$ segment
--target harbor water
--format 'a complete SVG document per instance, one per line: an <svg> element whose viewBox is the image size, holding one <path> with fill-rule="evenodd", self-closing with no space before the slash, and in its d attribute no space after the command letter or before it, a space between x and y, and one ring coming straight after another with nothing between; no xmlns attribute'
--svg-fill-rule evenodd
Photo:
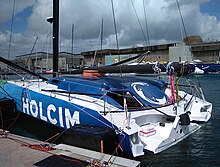
<svg viewBox="0 0 220 167"><path fill-rule="evenodd" d="M203 90L203 92L207 101L212 102L213 106L213 112L212 117L208 123L202 124L200 129L182 141L170 148L156 155L147 154L144 156L137 158L142 162L142 166L161 167L169 166L188 167L213 167L220 166L220 161L219 157L220 153L220 92L220 75L214 74L212 75L207 75L189 76L195 81L199 81Z"/></svg>
<svg viewBox="0 0 220 167"><path fill-rule="evenodd" d="M206 99L213 104L213 112L212 117L208 123L202 123L200 129L186 138L182 141L168 149L156 155L148 153L141 157L133 158L136 160L141 161L141 166L145 167L164 167L168 166L189 167L197 167L195 166L204 167L211 167L220 166L220 161L219 157L220 153L220 74L213 74L211 75L201 75L195 76L193 75L188 77L196 82L199 82L201 86ZM54 127L38 120L34 120L28 117L19 117L13 127L9 130L13 133L42 140L45 140L61 131L61 130ZM135 77L140 77L139 75ZM144 76L140 76L143 78Z"/></svg>

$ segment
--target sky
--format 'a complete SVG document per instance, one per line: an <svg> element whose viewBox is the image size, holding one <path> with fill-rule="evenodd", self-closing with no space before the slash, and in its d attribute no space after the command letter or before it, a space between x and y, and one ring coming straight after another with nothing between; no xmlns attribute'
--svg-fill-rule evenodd
<svg viewBox="0 0 220 167"><path fill-rule="evenodd" d="M181 19L177 6L176 0L112 0L114 5L114 9L117 33L119 48L125 48L149 45L148 38L150 41L150 45L163 44L182 41L185 36ZM0 0L0 56L13 60L15 56L43 51L52 53L52 25L45 18L52 16L52 12L53 0L15 0L15 5L13 0ZM60 0L60 27L59 50L63 52L70 52L78 53L91 50L99 50L101 46L100 32L102 19L103 19L103 49L116 49L117 45L112 11L111 0ZM220 15L219 10L220 4L220 0L178 0L187 35L200 35L204 41L215 41L220 40ZM74 40L72 49L72 25L74 25ZM14 7L14 17L12 17L13 13L13 5Z"/></svg>

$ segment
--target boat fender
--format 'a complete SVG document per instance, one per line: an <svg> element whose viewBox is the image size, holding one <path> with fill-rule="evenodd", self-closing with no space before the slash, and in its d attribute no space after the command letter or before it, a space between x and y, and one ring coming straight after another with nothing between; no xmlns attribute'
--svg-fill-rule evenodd
<svg viewBox="0 0 220 167"><path fill-rule="evenodd" d="M190 123L190 119L188 113L183 113L185 114L182 114L178 117L180 117L180 125L189 125Z"/></svg>
<svg viewBox="0 0 220 167"><path fill-rule="evenodd" d="M96 77L100 77L104 75L98 72L100 71L96 70L83 70L83 76L87 78Z"/></svg>

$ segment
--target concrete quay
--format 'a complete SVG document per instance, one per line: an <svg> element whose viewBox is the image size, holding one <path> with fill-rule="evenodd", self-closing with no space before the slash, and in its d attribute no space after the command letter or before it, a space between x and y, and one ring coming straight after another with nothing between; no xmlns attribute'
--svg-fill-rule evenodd
<svg viewBox="0 0 220 167"><path fill-rule="evenodd" d="M140 162L138 161L128 159L120 157L110 155L98 152L80 148L63 144L56 145L47 143L46 144L41 141L20 136L6 132L6 133L0 130L0 167L29 167L33 166L46 167L55 166L59 167L72 166L84 166L88 167L92 166L109 167L107 166L116 167L135 167L140 166Z"/></svg>

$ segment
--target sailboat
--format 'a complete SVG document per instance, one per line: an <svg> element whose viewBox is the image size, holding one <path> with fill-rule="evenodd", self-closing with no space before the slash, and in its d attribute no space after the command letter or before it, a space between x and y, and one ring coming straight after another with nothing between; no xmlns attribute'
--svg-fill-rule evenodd
<svg viewBox="0 0 220 167"><path fill-rule="evenodd" d="M191 64L190 62L190 69L192 73L197 74L212 74L219 73L220 71L220 66L219 62L215 63L203 63L203 62L198 60L194 60Z"/></svg>
<svg viewBox="0 0 220 167"><path fill-rule="evenodd" d="M208 106L202 102L194 106L194 96L183 95L182 100L171 102L168 96L164 91L165 82L142 79L139 79L127 76L121 77L103 76L96 71L85 71L83 76L56 76L56 72L54 77L49 79L34 73L11 62L1 57L0 61L16 68L18 68L37 77L37 79L27 79L23 78L15 80L2 80L0 84L1 92L0 97L13 100L18 111L28 115L32 118L41 120L58 127L65 129L73 128L78 125L88 125L94 127L100 127L114 130L117 136L120 146L124 153L135 157L144 155L145 151L149 151L156 154L169 148L182 140L199 129L200 125L194 123L190 120L189 111L194 114L194 111L201 111L204 106L206 106L206 112L211 112L211 104ZM56 55L58 48L55 48L54 66L57 62L58 54ZM55 4L54 6L58 7L58 0L54 0ZM57 28L59 23L55 21L53 24ZM57 66L52 71L57 72ZM56 43L58 36L54 36ZM57 35L58 31L54 34ZM54 17L58 15L54 14Z"/></svg>
<svg viewBox="0 0 220 167"><path fill-rule="evenodd" d="M159 82L151 81L138 80L131 77L122 78L114 77L93 77L87 78L85 77L64 76L52 78L47 81L39 80L18 80L1 82L1 86L2 90L1 97L12 99L16 102L18 111L22 112L30 116L47 122L50 124L66 129L78 124L102 127L114 129L117 133L119 138L125 138L121 145L124 152L135 157L144 154L144 150L152 151L154 153L158 153L166 149L175 144L200 128L198 124L188 121L188 114L184 112L184 101L177 106L177 112L175 116L168 115L166 111L172 111L176 104L169 104L166 94L161 90L161 86Z"/></svg>

